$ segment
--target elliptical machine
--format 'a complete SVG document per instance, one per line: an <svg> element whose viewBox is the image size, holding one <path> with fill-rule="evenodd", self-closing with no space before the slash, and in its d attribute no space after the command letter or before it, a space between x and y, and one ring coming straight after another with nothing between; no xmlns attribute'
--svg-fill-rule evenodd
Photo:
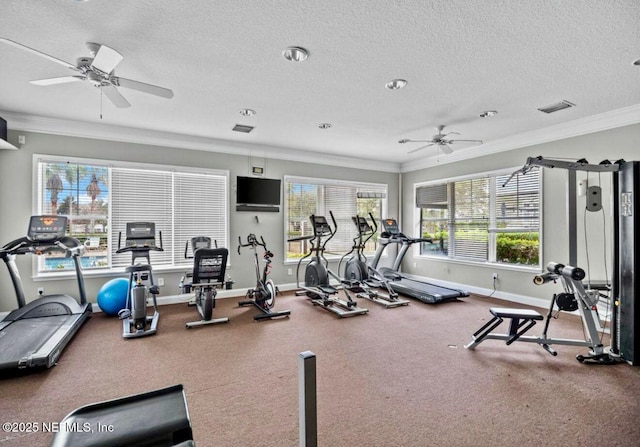
<svg viewBox="0 0 640 447"><path fill-rule="evenodd" d="M129 275L129 285L127 294L126 307L118 312L118 316L123 322L123 338L128 339L156 334L159 317L156 297L159 293L159 288L154 284L150 256L150 251L164 251L162 247L162 232L159 233L160 246L156 246L155 229L155 223L149 222L128 222L126 226L125 246L121 248L121 232L119 233L117 254L131 252L131 265L124 269ZM154 312L151 316L147 314L146 306L149 294L152 294ZM147 260L146 264L136 263L136 258L143 258Z"/></svg>
<svg viewBox="0 0 640 447"><path fill-rule="evenodd" d="M358 234L353 240L353 245L350 251L345 254L340 260L338 268L338 273L345 258L350 255L345 264L343 284L351 291L356 292L356 296L360 298L365 298L389 308L401 306L410 304L408 300L399 298L397 293L391 289L386 278L379 272L368 265L364 251L366 244L376 233L378 228L375 219L371 213L369 215L373 226L368 223L366 217L358 216L351 217L357 229ZM381 293L373 288L386 288L387 294Z"/></svg>
<svg viewBox="0 0 640 447"><path fill-rule="evenodd" d="M255 305L262 313L258 314L253 317L255 321L277 318L286 317L290 315L290 310L273 311L276 296L279 291L272 280L267 278L270 272L270 267L273 257L273 253L267 249L266 244L262 236L259 242L255 234L252 233L247 236L247 243L243 244L241 238L239 237L238 255L241 251L241 247L251 247L254 253L254 260L256 276L256 287L248 290L245 299L237 304L240 306ZM265 264L261 275L260 271L257 248L259 246L263 247L264 250L263 257Z"/></svg>
<svg viewBox="0 0 640 447"><path fill-rule="evenodd" d="M228 250L224 248L218 248L215 242L215 248L211 248L211 238L203 236L191 237L192 256L188 256L189 240L185 246L185 259L194 259L193 270L185 274L180 280L179 287L183 293L191 293L192 289L195 290L195 297L188 304L196 307L201 319L197 321L189 322L184 325L188 329L198 326L229 322L229 317L213 318L217 288L223 284L225 275L228 256Z"/></svg>
<svg viewBox="0 0 640 447"><path fill-rule="evenodd" d="M335 234L337 230L337 224L332 212L329 211L333 224L333 230L324 216L311 215L310 219L314 235L296 237L288 240L290 242L308 240L310 244L309 253L300 259L297 265L296 276L297 288L302 290L297 291L295 295L307 295L313 304L335 313L341 317L346 317L366 314L368 309L359 307L344 287L335 287L330 284L331 278L341 283L341 279L328 268L328 261L324 255L325 249L328 242ZM302 261L312 256L305 269L305 284L301 287L299 279L299 272ZM343 292L347 299L346 301L336 297L339 291Z"/></svg>

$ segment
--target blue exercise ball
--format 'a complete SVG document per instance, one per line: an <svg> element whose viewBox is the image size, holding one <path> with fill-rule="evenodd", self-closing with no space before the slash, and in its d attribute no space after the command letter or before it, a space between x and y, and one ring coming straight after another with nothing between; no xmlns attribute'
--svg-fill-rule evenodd
<svg viewBox="0 0 640 447"><path fill-rule="evenodd" d="M118 278L107 281L99 290L97 296L97 303L100 308L105 314L113 316L117 315L120 310L126 307L126 302L129 283L128 279L122 278Z"/></svg>

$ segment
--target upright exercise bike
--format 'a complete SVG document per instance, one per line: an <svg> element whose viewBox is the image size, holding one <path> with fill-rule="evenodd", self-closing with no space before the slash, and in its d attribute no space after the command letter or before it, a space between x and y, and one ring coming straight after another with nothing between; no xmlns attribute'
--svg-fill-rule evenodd
<svg viewBox="0 0 640 447"><path fill-rule="evenodd" d="M249 289L246 294L246 299L238 303L239 306L255 305L262 313L255 315L253 320L258 321L265 319L271 319L275 318L286 317L290 315L290 310L273 311L275 300L278 290L273 281L267 278L269 274L273 256L273 253L267 249L266 244L262 236L259 242L255 234L252 233L247 236L247 243L243 244L241 238L239 237L238 255L241 251L241 247L250 247L254 254L254 260L256 276L256 285L254 289ZM258 245L264 249L263 258L265 262L264 268L261 275L257 250Z"/></svg>
<svg viewBox="0 0 640 447"><path fill-rule="evenodd" d="M131 265L124 269L129 275L129 284L125 308L119 311L118 315L123 322L123 337L127 339L152 335L156 333L159 317L156 297L159 293L159 287L154 284L150 256L150 251L164 251L162 247L162 232L159 233L160 246L156 246L155 229L155 223L149 222L128 222L126 226L125 246L121 248L121 239L122 233L119 233L117 254L131 252ZM152 315L147 314L147 301L150 293L152 297L154 311ZM137 258L146 259L146 264L136 263Z"/></svg>
<svg viewBox="0 0 640 447"><path fill-rule="evenodd" d="M185 274L181 279L179 286L183 293L190 293L194 289L196 297L188 304L196 307L201 320L186 323L185 326L188 330L192 327L229 322L229 317L213 318L217 288L223 284L225 275L228 256L228 250L224 248L218 248L215 242L215 248L211 248L211 238L203 236L191 238L192 255L188 255L189 247L189 240L185 246L185 259L194 259L193 270Z"/></svg>
<svg viewBox="0 0 640 447"><path fill-rule="evenodd" d="M333 229L329 224L324 216L311 215L310 219L314 235L302 236L290 239L289 242L308 240L310 244L309 253L300 259L297 265L296 276L297 288L301 289L295 294L300 295L307 295L313 304L335 313L341 317L346 317L366 314L368 309L359 307L347 290L342 286L335 287L329 283L331 279L341 282L340 278L328 268L328 261L324 255L327 243L335 234L337 230L337 224L332 212L330 210L330 215L333 222ZM300 268L303 261L311 257L305 269L305 283L302 287L299 280ZM345 294L346 301L337 297L339 290Z"/></svg>
<svg viewBox="0 0 640 447"><path fill-rule="evenodd" d="M377 225L375 219L371 213L369 213L372 224L371 226L366 218L361 216L354 216L352 219L357 229L358 234L353 240L353 245L350 251L345 254L340 260L338 268L338 272L340 272L343 261L347 258L345 265L343 283L349 290L355 292L357 297L367 299L389 308L401 306L410 304L408 300L399 298L397 293L392 290L387 279L379 272L367 264L367 259L364 252L367 243L377 231ZM387 294L377 291L378 287L386 289Z"/></svg>

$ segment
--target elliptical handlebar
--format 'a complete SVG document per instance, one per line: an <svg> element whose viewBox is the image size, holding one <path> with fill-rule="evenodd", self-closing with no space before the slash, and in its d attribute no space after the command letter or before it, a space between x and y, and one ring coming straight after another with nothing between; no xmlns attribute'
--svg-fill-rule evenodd
<svg viewBox="0 0 640 447"><path fill-rule="evenodd" d="M288 239L287 241L289 242L293 242L305 240L309 240L315 238L315 236L313 235L308 235L306 236L300 236Z"/></svg>

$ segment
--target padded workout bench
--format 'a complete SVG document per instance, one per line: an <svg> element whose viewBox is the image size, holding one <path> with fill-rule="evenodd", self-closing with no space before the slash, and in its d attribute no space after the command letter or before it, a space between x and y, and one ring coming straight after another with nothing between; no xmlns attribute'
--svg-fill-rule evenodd
<svg viewBox="0 0 640 447"><path fill-rule="evenodd" d="M472 335L473 340L464 347L468 349L474 349L478 344L487 339L492 339L505 340L507 345L509 345L516 341L533 326L535 325L537 320L543 320L543 316L535 310L510 308L489 308L491 314L495 316ZM510 319L509 334L496 334L490 333L503 323L504 319Z"/></svg>

